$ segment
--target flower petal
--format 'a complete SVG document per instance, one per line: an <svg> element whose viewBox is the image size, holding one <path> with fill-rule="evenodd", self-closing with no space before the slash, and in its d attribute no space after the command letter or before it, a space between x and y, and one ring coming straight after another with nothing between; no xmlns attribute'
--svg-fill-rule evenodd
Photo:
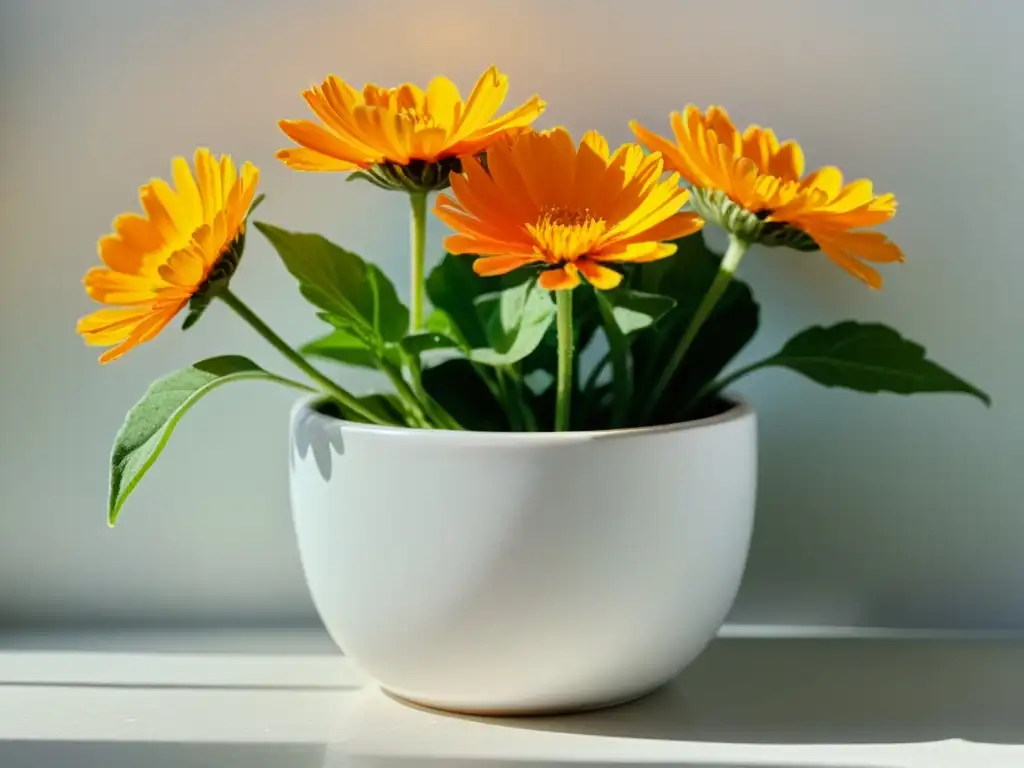
<svg viewBox="0 0 1024 768"><path fill-rule="evenodd" d="M448 252L458 255L465 254L473 254L496 255L512 254L525 257L537 258L532 248L525 249L512 242L498 241L471 235L450 235L444 239L444 246Z"/></svg>
<svg viewBox="0 0 1024 768"><path fill-rule="evenodd" d="M88 295L98 302L115 306L131 306L154 301L162 292L166 292L169 286L148 276L121 273L102 267L94 267L87 272L83 280Z"/></svg>
<svg viewBox="0 0 1024 768"><path fill-rule="evenodd" d="M672 243L642 242L626 246L623 250L598 253L591 256L596 260L611 262L643 263L658 260L676 254L677 246Z"/></svg>
<svg viewBox="0 0 1024 768"><path fill-rule="evenodd" d="M453 140L458 140L466 137L484 126L500 108L508 89L508 78L492 65L480 77L468 97L459 123L454 130Z"/></svg>
<svg viewBox="0 0 1024 768"><path fill-rule="evenodd" d="M136 325L127 338L118 345L104 352L99 358L100 364L105 364L119 358L138 345L154 338L174 317L183 305L179 305L162 309L152 313Z"/></svg>
<svg viewBox="0 0 1024 768"><path fill-rule="evenodd" d="M624 238L613 240L602 246L602 250L613 252L622 250L624 246L647 242L660 242L674 240L691 235L700 230L704 225L704 221L698 214L688 211L683 211L672 215L648 228L639 230Z"/></svg>
<svg viewBox="0 0 1024 768"><path fill-rule="evenodd" d="M600 290L610 290L618 286L622 282L623 274L588 259L580 259L574 262L579 271L591 285Z"/></svg>
<svg viewBox="0 0 1024 768"><path fill-rule="evenodd" d="M458 89L452 81L446 77L440 76L435 78L429 83L426 94L426 108L428 113L437 125L445 129L446 135L455 129L461 118L462 100Z"/></svg>
<svg viewBox="0 0 1024 768"><path fill-rule="evenodd" d="M295 170L314 172L355 171L362 167L355 163L337 159L308 148L301 147L297 148L280 149L274 156L283 162L287 166Z"/></svg>
<svg viewBox="0 0 1024 768"><path fill-rule="evenodd" d="M650 131L635 121L631 121L629 125L638 140L651 151L661 153L667 168L677 172L691 183L703 186L704 174L698 172L677 147L665 138Z"/></svg>
<svg viewBox="0 0 1024 768"><path fill-rule="evenodd" d="M476 274L485 277L502 275L512 271L517 268L536 262L539 259L518 255L504 254L506 255L489 256L478 258L473 263L473 269Z"/></svg>
<svg viewBox="0 0 1024 768"><path fill-rule="evenodd" d="M541 273L538 278L538 284L542 289L555 291L560 290L570 290L578 286L581 282L576 268L572 263L567 263L563 267L547 270Z"/></svg>
<svg viewBox="0 0 1024 768"><path fill-rule="evenodd" d="M280 120L279 126L283 133L298 144L317 153L346 163L355 164L366 161L366 153L318 125L309 121L301 120ZM378 155L374 160L381 159Z"/></svg>

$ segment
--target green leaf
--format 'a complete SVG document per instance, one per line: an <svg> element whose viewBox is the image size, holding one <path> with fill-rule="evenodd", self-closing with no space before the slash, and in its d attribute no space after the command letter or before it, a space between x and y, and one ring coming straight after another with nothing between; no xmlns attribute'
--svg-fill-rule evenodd
<svg viewBox="0 0 1024 768"><path fill-rule="evenodd" d="M111 460L110 491L108 509L108 523L113 526L125 502L139 482L160 455L178 422L197 401L217 388L230 382L251 379L263 379L310 391L308 387L266 371L244 357L225 356L204 360L159 379L151 385L143 398L128 412L125 422L116 435Z"/></svg>
<svg viewBox="0 0 1024 768"><path fill-rule="evenodd" d="M797 372L827 387L840 387L869 393L886 392L904 394L931 392L957 392L972 395L988 405L992 402L987 394L928 359L924 347L903 337L893 329L880 324L845 321L829 327L814 326L800 333L788 341L778 353L761 362L756 367L784 367Z"/></svg>
<svg viewBox="0 0 1024 768"><path fill-rule="evenodd" d="M476 300L476 309L484 324L489 346L499 352L506 352L514 343L523 319L525 308L534 286L527 282L504 290L496 294L483 296Z"/></svg>
<svg viewBox="0 0 1024 768"><path fill-rule="evenodd" d="M451 325L456 328L469 347L485 347L488 343L484 322L477 311L476 300L481 296L499 291L502 283L498 278L482 278L473 271L471 257L446 254L444 258L430 273L426 281L426 292L435 309L443 311Z"/></svg>
<svg viewBox="0 0 1024 768"><path fill-rule="evenodd" d="M389 426L409 426L406 421L401 399L395 394L373 393L356 398L359 403ZM349 418L342 408L334 401L325 399L317 403L317 410L326 415L339 419L345 420Z"/></svg>
<svg viewBox="0 0 1024 768"><path fill-rule="evenodd" d="M595 296L596 291L589 286L582 286L574 291L573 302L573 325L575 357L578 362L602 325L602 319ZM557 375L558 354L557 329L553 323L536 349L521 362L523 374L532 374L540 372L550 376L553 382Z"/></svg>
<svg viewBox="0 0 1024 768"><path fill-rule="evenodd" d="M461 345L455 340L443 334L430 331L409 335L401 340L400 345L406 352L412 355L420 355L426 351L441 349L450 349L457 348Z"/></svg>
<svg viewBox="0 0 1024 768"><path fill-rule="evenodd" d="M613 429L624 425L633 389L633 383L629 363L629 343L615 315L615 308L607 297L595 291L598 305L602 316L609 345L609 356L612 366L613 406L610 422Z"/></svg>
<svg viewBox="0 0 1024 768"><path fill-rule="evenodd" d="M425 325L427 331L453 341L458 348L469 351L471 345L453 319L445 310L436 309L426 318Z"/></svg>
<svg viewBox="0 0 1024 768"><path fill-rule="evenodd" d="M315 234L293 233L262 222L255 222L255 226L273 245L290 273L299 280L301 292L309 301L335 318L334 323L349 326L360 335L370 335L385 342L397 342L406 334L409 324L409 311L399 299L392 283L375 265Z"/></svg>
<svg viewBox="0 0 1024 768"><path fill-rule="evenodd" d="M632 285L639 290L672 298L677 303L650 332L638 334L632 346L634 367L638 374L634 400L638 408L667 364L719 269L722 258L706 247L701 232L676 241L679 250L672 257L639 266L632 274ZM759 324L759 308L748 286L734 277L690 348L684 361L677 371L651 423L666 423L684 419L695 395L714 379L754 336Z"/></svg>
<svg viewBox="0 0 1024 768"><path fill-rule="evenodd" d="M501 405L469 361L464 359L452 359L438 365L426 368L422 375L422 383L426 392L465 429L480 431L509 431L510 423Z"/></svg>
<svg viewBox="0 0 1024 768"><path fill-rule="evenodd" d="M337 328L332 332L306 344L298 350L305 356L330 360L357 367L378 369L378 354L361 338L347 328ZM391 346L382 348L386 361L400 365L400 357Z"/></svg>
<svg viewBox="0 0 1024 768"><path fill-rule="evenodd" d="M613 393L613 403L610 423L613 428L623 426L627 418L628 408L633 397L633 373L629 364L631 337L640 331L651 326L673 309L676 303L672 298L657 294L642 292L624 286L612 291L593 291L609 344L609 353L613 371L612 385Z"/></svg>
<svg viewBox="0 0 1024 768"><path fill-rule="evenodd" d="M672 310L676 305L676 300L668 296L643 292L624 287L611 291L595 291L602 316L606 323L610 318L624 337L629 336L652 325Z"/></svg>
<svg viewBox="0 0 1024 768"><path fill-rule="evenodd" d="M398 395L389 393L385 394L375 393L357 398L359 402L369 410L383 420L397 426L409 426L406 421L401 399Z"/></svg>
<svg viewBox="0 0 1024 768"><path fill-rule="evenodd" d="M486 300L480 304L479 309L486 319L485 326L488 330L491 347L472 349L468 356L474 361L493 366L508 365L518 362L534 351L544 338L555 318L555 305L548 292L540 288L534 281L504 290L495 301Z"/></svg>

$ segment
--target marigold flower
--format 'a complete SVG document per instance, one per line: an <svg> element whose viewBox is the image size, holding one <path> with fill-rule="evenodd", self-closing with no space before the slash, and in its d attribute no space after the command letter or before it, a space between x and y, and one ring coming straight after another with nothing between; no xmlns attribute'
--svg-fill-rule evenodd
<svg viewBox="0 0 1024 768"><path fill-rule="evenodd" d="M670 115L675 143L632 121L630 125L639 140L651 150L663 154L666 166L684 176L693 187L695 209L742 239L773 246L783 245L803 250L822 250L834 262L875 289L882 286L882 276L865 262L881 263L903 261L901 249L880 232L862 230L882 223L894 217L897 203L893 194L875 195L870 180L856 180L844 185L840 170L829 165L804 176L804 156L796 141L779 142L772 131L753 124L740 134L723 108L712 106L704 114L692 104L683 112Z"/></svg>
<svg viewBox="0 0 1024 768"><path fill-rule="evenodd" d="M501 275L523 265L540 264L547 268L539 276L539 285L548 290L572 289L580 283L580 274L597 289L612 289L620 283L623 275L605 264L648 262L672 255L677 246L664 242L698 231L704 222L693 212L679 212L690 195L679 184L678 174L662 182L663 164L660 154L645 155L639 144L625 144L611 154L605 138L591 130L576 147L567 131L560 128L550 131L525 133L512 141L494 143L486 153L487 171L476 158L465 158L462 173L451 175L453 197L440 195L434 213L458 233L445 239L445 247L453 253L479 255L472 266L482 276Z"/></svg>
<svg viewBox="0 0 1024 768"><path fill-rule="evenodd" d="M194 296L200 295L214 278L225 283L238 263L247 215L257 187L259 170L249 162L243 163L239 174L230 156L214 157L207 149L197 149L194 158L195 176L182 156L172 160L173 188L163 179L154 179L139 190L144 215L125 213L114 219L113 233L103 236L98 243L99 256L106 266L91 268L83 279L88 294L97 301L114 308L101 309L81 319L76 327L88 345L113 347L99 357L101 363L112 361L141 343L152 340Z"/></svg>
<svg viewBox="0 0 1024 768"><path fill-rule="evenodd" d="M319 85L303 92L303 96L322 124L304 120L281 120L280 129L300 147L280 150L276 156L292 169L307 171L354 171L380 186L420 191L446 188L450 171L457 171L461 157L482 152L488 145L510 131L515 132L531 124L543 111L546 105L537 95L513 110L495 118L508 90L508 77L492 67L482 74L465 103L453 82L444 76L432 79L425 92L411 82L392 89L368 84L359 92L332 74Z"/></svg>

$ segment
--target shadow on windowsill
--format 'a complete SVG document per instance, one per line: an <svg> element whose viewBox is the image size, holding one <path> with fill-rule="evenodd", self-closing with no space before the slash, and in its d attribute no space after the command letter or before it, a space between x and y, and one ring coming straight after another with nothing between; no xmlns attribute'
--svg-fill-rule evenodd
<svg viewBox="0 0 1024 768"><path fill-rule="evenodd" d="M1000 744L1024 744L1024 643L1003 641L718 639L673 683L636 702L593 713L559 717L465 718L502 727L564 733L678 741L763 744L846 744L927 742L953 739Z"/></svg>

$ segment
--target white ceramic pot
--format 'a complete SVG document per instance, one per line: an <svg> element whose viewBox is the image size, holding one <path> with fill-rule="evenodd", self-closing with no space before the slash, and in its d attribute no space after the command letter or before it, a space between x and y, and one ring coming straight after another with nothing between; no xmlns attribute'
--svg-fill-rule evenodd
<svg viewBox="0 0 1024 768"><path fill-rule="evenodd" d="M669 681L713 639L735 597L744 567L753 521L756 472L756 422L754 413L741 403L719 416L678 425L604 432L548 433L492 433L414 430L353 424L320 414L305 400L293 410L291 492L297 537L306 579L319 614L335 642L388 692L439 709L482 714L550 713L597 708L637 698Z"/></svg>

